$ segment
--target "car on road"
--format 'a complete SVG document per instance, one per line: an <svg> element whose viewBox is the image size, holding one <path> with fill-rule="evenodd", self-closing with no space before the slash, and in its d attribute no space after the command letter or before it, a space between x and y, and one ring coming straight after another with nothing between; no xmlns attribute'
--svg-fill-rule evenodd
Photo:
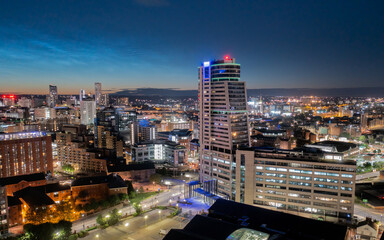
<svg viewBox="0 0 384 240"><path fill-rule="evenodd" d="M160 230L159 234L162 235L166 235L168 231L164 229L160 229Z"/></svg>

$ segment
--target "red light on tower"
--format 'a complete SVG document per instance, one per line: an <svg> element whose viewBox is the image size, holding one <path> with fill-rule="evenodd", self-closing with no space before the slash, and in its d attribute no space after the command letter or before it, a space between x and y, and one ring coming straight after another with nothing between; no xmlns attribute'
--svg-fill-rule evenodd
<svg viewBox="0 0 384 240"><path fill-rule="evenodd" d="M230 59L228 55L226 55L225 58L225 60L229 60Z"/></svg>

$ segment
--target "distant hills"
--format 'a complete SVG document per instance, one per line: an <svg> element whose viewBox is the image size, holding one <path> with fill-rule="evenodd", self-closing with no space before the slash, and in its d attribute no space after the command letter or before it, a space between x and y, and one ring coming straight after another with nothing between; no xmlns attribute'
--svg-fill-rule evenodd
<svg viewBox="0 0 384 240"><path fill-rule="evenodd" d="M311 96L348 97L384 97L384 87L365 87L361 88L282 88L260 89L248 89L248 96L259 96L260 94L263 96ZM197 97L197 90L183 90L177 89L155 88L140 88L136 89L124 89L110 95L126 96L149 97Z"/></svg>

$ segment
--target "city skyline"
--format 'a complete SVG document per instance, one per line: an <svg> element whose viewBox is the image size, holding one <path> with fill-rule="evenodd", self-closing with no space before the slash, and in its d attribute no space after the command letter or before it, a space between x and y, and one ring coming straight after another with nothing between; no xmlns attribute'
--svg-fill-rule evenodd
<svg viewBox="0 0 384 240"><path fill-rule="evenodd" d="M242 80L247 81L249 89L262 88L298 88L383 87L384 70L380 67L384 62L382 41L384 32L383 2L375 1L368 4L357 1L335 3L330 1L319 3L313 1L285 3L277 2L242 2L235 4L229 3L196 1L185 3L162 0L137 0L115 2L97 1L67 4L56 1L24 1L0 2L0 81L2 85L2 92L46 94L48 84L58 86L58 94L73 94L82 89L93 93L93 83L102 81L104 91L115 92L120 90L150 87L157 88L197 89L195 66L203 60L219 59L226 55L234 57L243 63Z"/></svg>

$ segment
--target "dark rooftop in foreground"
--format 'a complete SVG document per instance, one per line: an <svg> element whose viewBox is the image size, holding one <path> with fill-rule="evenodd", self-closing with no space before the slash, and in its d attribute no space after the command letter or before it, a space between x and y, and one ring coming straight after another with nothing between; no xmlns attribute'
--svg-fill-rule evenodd
<svg viewBox="0 0 384 240"><path fill-rule="evenodd" d="M79 178L72 182L72 187L77 186L82 186L98 184L107 183L109 188L120 188L127 187L127 186L122 178L117 174L110 174L107 176L103 176L85 177Z"/></svg>
<svg viewBox="0 0 384 240"><path fill-rule="evenodd" d="M4 178L0 178L0 186L4 186L9 185L16 184L22 181L26 181L29 182L34 181L45 180L45 174L43 173L35 173L33 174L23 175L8 177Z"/></svg>
<svg viewBox="0 0 384 240"><path fill-rule="evenodd" d="M235 231L246 232L250 235L259 233L270 236L266 239L283 240L314 240L345 239L347 232L347 227L333 223L305 218L298 216L257 207L226 200L219 199L210 207L208 216L203 216L197 215L186 225L184 229L173 229L165 236L164 240L212 240L241 239L236 237ZM260 239L256 237L251 239Z"/></svg>
<svg viewBox="0 0 384 240"><path fill-rule="evenodd" d="M153 162L151 162L147 161L149 162L137 163L133 163L125 165L122 165L108 166L108 172L118 172L131 171L140 170L155 169L155 166Z"/></svg>
<svg viewBox="0 0 384 240"><path fill-rule="evenodd" d="M40 189L32 187L27 187L14 193L15 197L23 199L29 206L39 207L42 206L46 206L51 205L56 203L41 190L43 189Z"/></svg>
<svg viewBox="0 0 384 240"><path fill-rule="evenodd" d="M19 199L19 198L12 196L7 196L8 205L9 207L14 206L21 205L22 203Z"/></svg>

